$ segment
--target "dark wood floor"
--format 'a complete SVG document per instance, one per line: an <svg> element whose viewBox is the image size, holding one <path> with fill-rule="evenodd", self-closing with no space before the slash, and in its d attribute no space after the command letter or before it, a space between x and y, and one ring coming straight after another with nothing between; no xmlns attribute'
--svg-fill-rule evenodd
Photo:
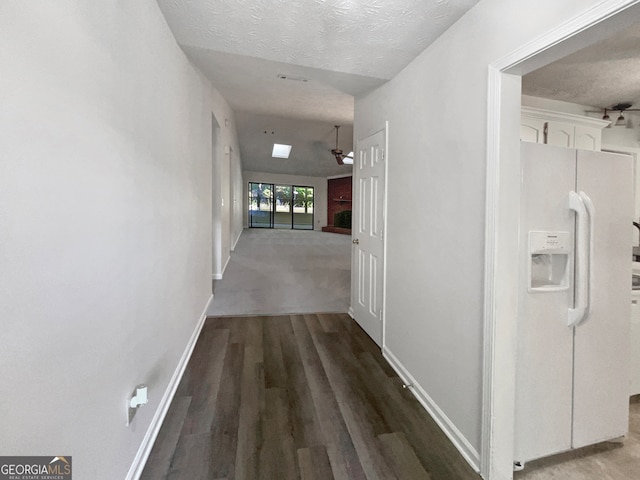
<svg viewBox="0 0 640 480"><path fill-rule="evenodd" d="M378 348L350 317L341 313L262 317L224 317L207 319L201 335L142 475L142 480L255 479L275 480L298 479L405 479L409 480L432 479L479 479L410 392L402 388L402 382L383 358Z"/></svg>

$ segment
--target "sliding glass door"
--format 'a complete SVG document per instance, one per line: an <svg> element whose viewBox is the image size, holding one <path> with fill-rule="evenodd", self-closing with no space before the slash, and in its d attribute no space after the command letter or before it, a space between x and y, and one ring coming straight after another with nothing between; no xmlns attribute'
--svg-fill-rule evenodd
<svg viewBox="0 0 640 480"><path fill-rule="evenodd" d="M313 230L314 226L314 191L313 187L293 186L293 228L298 229L304 229Z"/></svg>
<svg viewBox="0 0 640 480"><path fill-rule="evenodd" d="M249 185L249 226L253 228L273 228L274 222L274 218L272 206L273 204L272 200L274 188L273 184L254 183L252 181Z"/></svg>
<svg viewBox="0 0 640 480"><path fill-rule="evenodd" d="M274 215L274 228L285 229L292 229L292 187L285 185L275 185L275 191L276 199L274 207L275 212Z"/></svg>
<svg viewBox="0 0 640 480"><path fill-rule="evenodd" d="M249 182L249 227L254 228L303 229L312 230L314 219L314 208L313 187L289 185L270 184Z"/></svg>

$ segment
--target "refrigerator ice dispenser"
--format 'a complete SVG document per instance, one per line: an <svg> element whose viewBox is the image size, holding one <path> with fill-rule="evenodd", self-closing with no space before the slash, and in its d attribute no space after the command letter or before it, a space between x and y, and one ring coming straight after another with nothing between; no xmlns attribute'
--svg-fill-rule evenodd
<svg viewBox="0 0 640 480"><path fill-rule="evenodd" d="M528 291L533 292L549 292L568 289L569 257L571 253L570 234L566 232L555 232L529 231L529 252L530 256L529 271L529 280Z"/></svg>

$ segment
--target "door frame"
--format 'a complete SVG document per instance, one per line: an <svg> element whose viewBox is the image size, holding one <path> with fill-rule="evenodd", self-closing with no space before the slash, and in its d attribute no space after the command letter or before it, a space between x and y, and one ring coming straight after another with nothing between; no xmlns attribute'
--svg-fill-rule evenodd
<svg viewBox="0 0 640 480"><path fill-rule="evenodd" d="M599 4L490 64L488 71L487 152L484 305L483 397L481 455L481 475L487 479L512 479L515 402L515 373L517 346L517 326L514 320L518 313L517 290L518 280L520 176L519 128L521 101L521 76L611 35L640 20L640 0L604 0Z"/></svg>
<svg viewBox="0 0 640 480"><path fill-rule="evenodd" d="M390 157L388 148L389 128L389 122L385 121L382 127L369 132L362 137L354 141L356 148L355 152L359 152L359 144L368 138L380 132L384 132L384 176L383 203L383 224L382 229L383 233L382 238L383 243L382 274L381 325L381 350L384 351L386 346L386 315L387 271L387 220L388 188L388 162ZM352 218L357 218L358 213L355 207L360 205L356 201L354 194L357 180L355 163L352 178L352 194L353 202ZM348 315L355 320L353 305L356 294L357 285L351 281L350 304L348 311ZM351 267L353 271L355 263L354 250L352 247Z"/></svg>

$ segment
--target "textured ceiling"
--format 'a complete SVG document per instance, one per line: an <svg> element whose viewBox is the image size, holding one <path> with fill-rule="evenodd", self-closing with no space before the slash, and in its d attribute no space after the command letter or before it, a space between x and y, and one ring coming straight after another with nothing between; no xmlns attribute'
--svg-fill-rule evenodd
<svg viewBox="0 0 640 480"><path fill-rule="evenodd" d="M393 77L479 0L158 0L159 5L180 46L223 95L237 114L241 154L245 170L292 173L293 164L263 159L263 139L256 139L250 132L256 130L278 130L282 140L308 138L296 149L300 157L294 169L321 175L334 175L337 165L329 151L324 152L317 146L327 140L320 135L337 125L350 126L353 122L353 96L369 91ZM306 78L305 82L278 79L277 74ZM346 129L341 129L341 143L351 140ZM351 150L350 143L340 147ZM339 167L342 173L351 167ZM299 122L286 122L297 118Z"/></svg>
<svg viewBox="0 0 640 480"><path fill-rule="evenodd" d="M474 4L477 0L270 0L158 0L180 45L194 47L320 69L386 79L391 78Z"/></svg>
<svg viewBox="0 0 640 480"><path fill-rule="evenodd" d="M525 75L522 82L522 93L533 96L558 100L603 108L608 108L615 104L626 102L633 104L635 108L640 108L640 25L635 25L610 38L579 51L544 67Z"/></svg>

